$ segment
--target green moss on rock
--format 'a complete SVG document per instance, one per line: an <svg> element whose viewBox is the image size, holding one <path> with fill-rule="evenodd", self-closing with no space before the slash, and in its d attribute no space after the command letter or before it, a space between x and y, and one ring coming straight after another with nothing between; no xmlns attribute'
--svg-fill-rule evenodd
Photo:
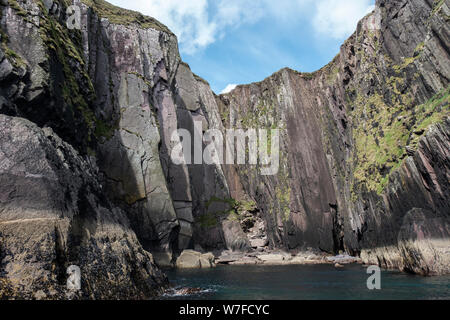
<svg viewBox="0 0 450 320"><path fill-rule="evenodd" d="M22 16L20 17L28 18L28 14L26 10L22 8L16 0L8 0L8 3L11 8L15 10L17 15Z"/></svg>
<svg viewBox="0 0 450 320"><path fill-rule="evenodd" d="M4 31L0 29L0 44L1 48L9 62L12 63L13 66L18 67L24 67L27 65L26 64L22 57L10 48L9 48L8 44L9 40L8 36Z"/></svg>
<svg viewBox="0 0 450 320"><path fill-rule="evenodd" d="M110 125L104 121L99 119L96 119L95 124L95 135L98 140L102 138L109 140L113 137L115 132L119 127L118 122L114 125Z"/></svg>
<svg viewBox="0 0 450 320"><path fill-rule="evenodd" d="M434 2L434 6L432 11L432 15L436 14L441 8L445 2L445 0L435 0Z"/></svg>
<svg viewBox="0 0 450 320"><path fill-rule="evenodd" d="M217 214L207 213L200 216L196 219L196 223L201 227L207 229L215 227L219 224L219 218Z"/></svg>
<svg viewBox="0 0 450 320"><path fill-rule="evenodd" d="M355 146L353 161L350 165L353 169L352 194L356 194L363 190L375 192L381 195L385 190L391 173L399 168L410 152L415 149L421 136L430 125L440 121L449 114L448 107L448 88L445 88L424 104L417 103L417 98L411 89L420 77L414 67L421 61L426 45L425 41L418 43L409 57L403 58L395 63L390 56L379 52L380 46L375 43L381 37L368 35L371 42L370 48L376 48L374 52L360 48L355 51L367 71L359 83L347 92L346 98L353 121L353 138ZM368 85L374 81L380 81L380 87L370 85L373 91L367 92ZM357 35L357 42L365 36L369 31ZM435 6L439 6L436 0ZM383 68L379 70L381 64Z"/></svg>
<svg viewBox="0 0 450 320"><path fill-rule="evenodd" d="M375 191L382 194L389 180L390 173L401 166L403 160L407 155L407 147L414 151L420 138L432 124L442 121L446 117L450 116L449 103L449 96L450 88L445 88L427 102L421 105L409 108L402 105L390 106L386 104L381 96L376 94L366 99L358 98L356 112L359 113L358 118L363 119L354 131L354 138L356 146L356 165L354 173L356 184L364 184L369 191Z"/></svg>
<svg viewBox="0 0 450 320"><path fill-rule="evenodd" d="M82 2L94 10L100 17L108 19L110 23L123 25L127 26L131 25L135 25L141 28L145 29L149 29L149 28L157 30L162 31L171 35L174 35L167 27L155 19L151 17L145 16L141 13L121 8L113 5L103 0L82 0Z"/></svg>

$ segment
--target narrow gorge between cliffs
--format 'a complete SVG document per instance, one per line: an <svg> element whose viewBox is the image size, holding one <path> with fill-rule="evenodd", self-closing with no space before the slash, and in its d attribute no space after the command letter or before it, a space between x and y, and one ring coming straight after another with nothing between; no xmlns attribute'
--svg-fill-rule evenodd
<svg viewBox="0 0 450 320"><path fill-rule="evenodd" d="M180 58L177 37L164 25L153 18L112 5L102 0L0 0L0 299L143 299L185 297L220 299L317 299L364 298L449 299L450 249L450 2L446 0L376 0L375 9L361 20L352 36L343 43L339 53L330 63L313 74L284 68L258 83L240 85L228 93L219 95ZM365 292L368 266L383 268L384 294ZM220 157L222 161L199 160L198 149ZM334 287L346 280L347 286L320 291L325 282ZM226 158L231 149L227 144L231 137L237 154ZM68 280L80 270L80 279L68 287ZM412 285L418 288L414 294L404 289ZM190 161L174 161L175 154Z"/></svg>

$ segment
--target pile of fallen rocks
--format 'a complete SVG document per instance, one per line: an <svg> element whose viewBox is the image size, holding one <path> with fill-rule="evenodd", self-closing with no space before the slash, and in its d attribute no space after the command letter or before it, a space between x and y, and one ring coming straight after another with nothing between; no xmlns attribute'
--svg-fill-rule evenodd
<svg viewBox="0 0 450 320"><path fill-rule="evenodd" d="M218 265L306 265L329 264L333 264L337 267L341 267L348 264L362 263L362 259L343 254L336 256L331 256L321 252L312 251L305 251L294 254L282 251L270 250L266 247L263 252L258 251L246 252L239 252L228 250L217 253L216 256L212 253L203 253L192 250L187 250L183 251L176 261L176 267L181 269L198 268L212 268Z"/></svg>
<svg viewBox="0 0 450 320"><path fill-rule="evenodd" d="M307 251L294 254L282 251L268 251L266 252L256 252L244 253L240 252L224 251L216 258L215 263L225 265L304 265L327 264L343 265L357 263L361 263L361 259L359 258L348 256L349 255L330 256L324 253L319 252Z"/></svg>

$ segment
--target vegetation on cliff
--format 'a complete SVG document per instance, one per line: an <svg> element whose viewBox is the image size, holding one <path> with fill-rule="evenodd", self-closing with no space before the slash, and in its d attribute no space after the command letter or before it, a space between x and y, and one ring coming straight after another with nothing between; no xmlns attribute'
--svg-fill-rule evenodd
<svg viewBox="0 0 450 320"><path fill-rule="evenodd" d="M16 52L9 48L8 43L8 37L6 33L4 33L4 31L0 29L0 40L1 48L5 55L8 60L16 67L25 67L25 62L24 62L22 57L16 53Z"/></svg>
<svg viewBox="0 0 450 320"><path fill-rule="evenodd" d="M424 103L419 103L413 89L422 76L417 71L417 64L421 63L426 43L421 41L415 48L410 56L404 57L399 62L395 63L390 56L384 53L380 40L382 36L380 31L369 30L358 34L358 42L368 41L368 49L363 46L357 51L362 63L368 70L363 79L364 84L356 87L349 94L357 98L349 98L349 102L352 108L351 113L354 120L353 137L355 145L354 191L363 185L367 191L374 191L381 195L385 190L391 173L401 166L404 159L413 153L421 136L425 133L429 126L442 120L450 115L449 104L449 95L450 87L444 88ZM430 17L438 13L444 1L436 1ZM372 83L371 92L367 93L364 89L367 83ZM387 70L388 74L380 72L381 68ZM378 87L372 84L382 82Z"/></svg>
<svg viewBox="0 0 450 320"><path fill-rule="evenodd" d="M138 12L133 11L121 8L113 5L103 0L82 0L82 2L88 6L97 13L99 17L108 19L110 23L128 26L135 25L143 29L147 29L149 28L158 30L173 35L173 33L164 25L155 19L151 17L146 16Z"/></svg>
<svg viewBox="0 0 450 320"><path fill-rule="evenodd" d="M94 137L96 120L92 105L95 98L95 91L91 80L85 69L85 62L83 56L81 33L79 30L69 30L62 25L63 23L46 11L41 0L39 3L43 17L40 22L40 29L41 37L45 44L49 53L58 63L60 67L54 68L54 73L60 73L61 69L63 78L59 83L53 82L52 85L54 91L62 96L62 101L72 113L74 119L83 119L86 131L86 146L90 145Z"/></svg>

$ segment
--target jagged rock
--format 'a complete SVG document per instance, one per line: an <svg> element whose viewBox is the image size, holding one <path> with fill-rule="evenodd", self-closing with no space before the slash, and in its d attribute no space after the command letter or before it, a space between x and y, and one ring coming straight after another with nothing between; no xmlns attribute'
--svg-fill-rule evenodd
<svg viewBox="0 0 450 320"><path fill-rule="evenodd" d="M360 259L356 257L349 256L349 255L342 254L337 256L332 257L328 257L327 260L328 261L332 263L343 265L346 264L351 264L355 263L360 262Z"/></svg>
<svg viewBox="0 0 450 320"><path fill-rule="evenodd" d="M408 155L409 156L414 156L415 152L415 149L409 146L405 146L407 147L405 148Z"/></svg>
<svg viewBox="0 0 450 320"><path fill-rule="evenodd" d="M224 220L222 223L224 235L227 246L227 248L233 251L241 251L245 252L251 250L251 247L248 239L241 227L239 222L234 220Z"/></svg>
<svg viewBox="0 0 450 320"><path fill-rule="evenodd" d="M2 81L8 77L12 72L13 71L13 67L10 62L6 59L2 59L4 60L0 63L0 81Z"/></svg>
<svg viewBox="0 0 450 320"><path fill-rule="evenodd" d="M258 259L254 257L250 257L246 256L241 259L234 261L229 262L230 265L241 265L239 266L255 265L259 263Z"/></svg>
<svg viewBox="0 0 450 320"><path fill-rule="evenodd" d="M248 232L250 229L254 227L255 223L256 222L254 217L247 217L241 221L241 225L242 229L244 232Z"/></svg>
<svg viewBox="0 0 450 320"><path fill-rule="evenodd" d="M309 258L301 256L297 256L290 260L289 259L289 264L296 265L313 265L324 264L326 263L325 260L321 259L318 257L311 257Z"/></svg>
<svg viewBox="0 0 450 320"><path fill-rule="evenodd" d="M182 295L192 295L200 293L204 290L203 289L197 288L180 288L182 289L177 289L173 290L172 294L184 296Z"/></svg>
<svg viewBox="0 0 450 320"><path fill-rule="evenodd" d="M312 265L319 264L326 264L330 263L327 258L327 257L324 253L316 252L313 250L309 250L307 251L303 251L298 253L290 260L290 264Z"/></svg>
<svg viewBox="0 0 450 320"><path fill-rule="evenodd" d="M343 251L388 268L397 268L423 274L445 273L443 265L450 235L447 229L449 218L448 147L448 105L450 70L448 46L443 45L450 31L446 18L450 10L447 1L435 2L419 0L397 2L378 0L374 11L360 22L356 31L342 46L340 54L329 64L317 72L306 74L285 68L261 82L239 86L230 93L216 97L220 112L227 117L224 121L225 126L238 126L243 123L266 128L281 127L280 169L275 176L263 177L251 166L226 170L227 180L234 185L241 185L244 192L257 202L267 226L267 235L272 246L298 250L310 246L334 254ZM416 250L417 243L404 245L403 220L415 208L426 212L424 218L414 215L416 229L409 231L408 238L421 238L423 234L417 226L426 226L425 238L420 246L432 248ZM444 228L435 228L431 212ZM436 127L425 125L429 119L440 124ZM434 265L430 264L433 250L438 258ZM389 138L396 135L405 137L404 142ZM422 108L435 111L433 115L422 112ZM429 132L438 137L422 139ZM397 128L399 116L401 129Z"/></svg>
<svg viewBox="0 0 450 320"><path fill-rule="evenodd" d="M200 109L200 98L196 80L188 65L183 63L179 65L178 70L176 76L176 83L181 105L188 110L194 112Z"/></svg>
<svg viewBox="0 0 450 320"><path fill-rule="evenodd" d="M156 265L161 268L172 268L174 265L173 261L173 257L171 253L169 252L153 252L152 255L154 259Z"/></svg>
<svg viewBox="0 0 450 320"><path fill-rule="evenodd" d="M91 299L141 299L153 296L167 284L167 279L155 266L151 254L143 249L132 230L124 212L108 201L96 179L97 169L48 128L42 130L28 120L0 115L0 164L0 265L0 278L6 279L12 287L13 295L2 298L16 297L46 299L66 298L66 270L71 264L81 268L81 289L80 298Z"/></svg>
<svg viewBox="0 0 450 320"><path fill-rule="evenodd" d="M230 264L234 262L240 261L240 260L244 259L244 253L235 252L231 251L223 251L220 256L216 259L216 263L219 264Z"/></svg>
<svg viewBox="0 0 450 320"><path fill-rule="evenodd" d="M449 164L450 146L450 118L443 123L432 126L427 133L421 140L414 156L407 158L400 168L392 175L390 184L385 197L385 207L389 206L389 211L383 208L394 220L386 219L377 223L372 222L376 228L376 234L363 239L365 247L360 254L365 264L377 264L380 260L385 268L395 268L406 271L426 275L445 274L449 272L448 265L450 242L450 219L448 215L450 211L448 201L449 191L447 175L450 170ZM378 215L370 209L368 218L368 222ZM395 237L395 241L391 241L389 236Z"/></svg>
<svg viewBox="0 0 450 320"><path fill-rule="evenodd" d="M52 32L52 26L41 22L41 29L36 25L31 25L8 4L1 8L2 14L1 26L8 38L7 46L20 60L2 59L2 76L8 77L8 83L0 80L1 88L0 111L4 113L25 117L41 126L49 126L66 141L82 153L95 154L100 171L100 178L110 199L125 211L142 245L148 250L171 253L195 245L194 241L206 248L221 249L226 247L221 228L203 228L195 224L196 218L206 213L205 203L214 197L228 199L230 195L221 166L199 166L173 165L169 155L174 145L171 138L174 129L183 128L193 131L193 121L200 120L204 129L222 124L212 119L214 112L218 114L213 93L205 82L193 74L188 66L181 62L175 35L153 18L136 17L136 13L112 6L103 1L92 2L74 1L81 9L81 42L71 38L62 13L66 4L60 1L46 1L43 13L33 0L19 0L18 5L25 10L33 10L49 21L65 32ZM55 54L51 44L57 42L62 55ZM200 106L208 103L208 115ZM52 39L57 33L62 39Z"/></svg>

